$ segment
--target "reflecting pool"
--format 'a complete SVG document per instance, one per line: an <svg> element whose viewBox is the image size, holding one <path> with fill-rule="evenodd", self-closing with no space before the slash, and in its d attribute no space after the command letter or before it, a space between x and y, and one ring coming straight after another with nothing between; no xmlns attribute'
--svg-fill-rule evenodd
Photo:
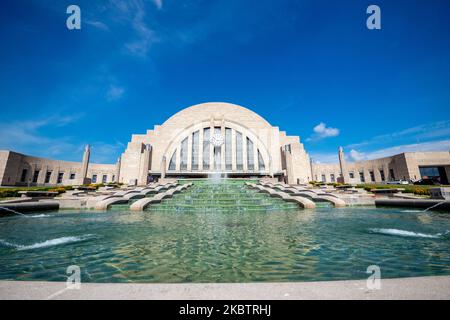
<svg viewBox="0 0 450 320"><path fill-rule="evenodd" d="M79 265L83 282L226 282L331 280L367 278L366 270L369 265L379 265L384 278L450 274L450 215L445 213L404 210L349 207L340 209L321 207L314 210L302 210L290 208L269 210L242 210L233 212L229 210L169 210L162 205L158 208L138 213L119 208L104 213L72 211L0 218L0 279L66 281L66 268L71 265Z"/></svg>

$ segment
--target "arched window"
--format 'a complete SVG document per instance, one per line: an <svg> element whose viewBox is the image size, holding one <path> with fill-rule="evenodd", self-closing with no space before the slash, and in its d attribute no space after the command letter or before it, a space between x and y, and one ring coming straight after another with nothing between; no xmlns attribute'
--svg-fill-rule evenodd
<svg viewBox="0 0 450 320"><path fill-rule="evenodd" d="M175 150L171 158L169 165L169 170L172 171L176 170L176 158L177 150Z"/></svg>
<svg viewBox="0 0 450 320"><path fill-rule="evenodd" d="M247 172L264 174L267 168L267 151L264 149L260 149L262 146L261 142L255 141L255 136L250 132L244 129L238 131L234 125L218 127L198 127L185 135L175 147L173 154L166 156L171 156L168 168L168 171L174 171L178 170L184 172L188 171L190 172L233 171L242 172ZM210 141L214 135L214 146ZM221 142L216 145L216 141Z"/></svg>

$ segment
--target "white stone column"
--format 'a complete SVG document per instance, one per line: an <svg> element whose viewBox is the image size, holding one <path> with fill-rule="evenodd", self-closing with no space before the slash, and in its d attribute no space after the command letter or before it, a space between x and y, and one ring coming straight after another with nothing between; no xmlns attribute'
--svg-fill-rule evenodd
<svg viewBox="0 0 450 320"><path fill-rule="evenodd" d="M237 169L236 162L236 132L233 128L232 131L231 143L232 153L232 170L234 173Z"/></svg>
<svg viewBox="0 0 450 320"><path fill-rule="evenodd" d="M166 158L167 157L163 156L161 164L161 168L160 168L161 173L161 177L162 179L165 178L166 174L166 164L167 166L166 161L167 163Z"/></svg>
<svg viewBox="0 0 450 320"><path fill-rule="evenodd" d="M180 172L181 162L181 144L182 143L178 144L178 146L176 150L176 171L179 172Z"/></svg>
<svg viewBox="0 0 450 320"><path fill-rule="evenodd" d="M85 148L85 150L83 156L81 171L80 182L78 183L83 184L87 183L87 176L90 158L90 145L86 145Z"/></svg>
<svg viewBox="0 0 450 320"><path fill-rule="evenodd" d="M210 158L209 171L213 171L215 170L214 167L215 166L214 161L214 147L212 143L209 143L210 152L209 157ZM214 121L212 118L210 128L210 140L214 133Z"/></svg>
<svg viewBox="0 0 450 320"><path fill-rule="evenodd" d="M254 166L254 171L255 173L259 172L259 165L257 152L258 148L257 141L253 141L253 150Z"/></svg>
<svg viewBox="0 0 450 320"><path fill-rule="evenodd" d="M147 185L147 182L149 170L151 152L152 148L150 144L146 144L148 145L145 145L143 153L141 155L142 158L141 163L142 164L141 168L140 177L138 183L138 184L142 186Z"/></svg>
<svg viewBox="0 0 450 320"><path fill-rule="evenodd" d="M121 162L121 156L119 156L119 157L116 164L115 179L116 180L112 182L120 182L120 178Z"/></svg>
<svg viewBox="0 0 450 320"><path fill-rule="evenodd" d="M187 153L188 151L187 158L187 171L192 171L192 142L193 134L191 133L188 137L188 144Z"/></svg>
<svg viewBox="0 0 450 320"><path fill-rule="evenodd" d="M199 171L203 171L203 152L204 134L204 128L201 128L199 131L199 150L198 161L199 161L198 165L198 169Z"/></svg>
<svg viewBox="0 0 450 320"><path fill-rule="evenodd" d="M45 182L45 178L48 166L41 166L41 167L38 178L37 184L39 185L43 185Z"/></svg>
<svg viewBox="0 0 450 320"><path fill-rule="evenodd" d="M224 123L222 120L221 129L221 134L224 140L224 142L221 146L221 171L225 171L226 170L225 157L225 128Z"/></svg>

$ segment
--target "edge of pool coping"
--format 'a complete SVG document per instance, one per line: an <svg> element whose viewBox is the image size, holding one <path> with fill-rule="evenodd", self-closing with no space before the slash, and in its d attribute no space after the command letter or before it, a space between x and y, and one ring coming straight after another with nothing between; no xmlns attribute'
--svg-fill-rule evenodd
<svg viewBox="0 0 450 320"><path fill-rule="evenodd" d="M381 290L371 290L367 288L366 280L354 280L307 282L257 283L82 283L80 289L67 289L65 282L21 281L0 281L0 300L280 300L450 300L450 276L428 276L421 277L381 279Z"/></svg>

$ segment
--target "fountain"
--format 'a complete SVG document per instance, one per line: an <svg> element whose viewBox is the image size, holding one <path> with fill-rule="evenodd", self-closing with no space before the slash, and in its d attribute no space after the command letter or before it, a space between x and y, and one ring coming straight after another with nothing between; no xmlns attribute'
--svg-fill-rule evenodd
<svg viewBox="0 0 450 320"><path fill-rule="evenodd" d="M4 207L0 207L0 210L4 210L15 214L18 215L22 215L20 216L28 217L24 214L9 208Z"/></svg>
<svg viewBox="0 0 450 320"><path fill-rule="evenodd" d="M447 200L444 200L430 207L425 209L425 210L422 211L425 212L426 212L439 206L447 202L450 202L450 200L449 199L445 199Z"/></svg>

